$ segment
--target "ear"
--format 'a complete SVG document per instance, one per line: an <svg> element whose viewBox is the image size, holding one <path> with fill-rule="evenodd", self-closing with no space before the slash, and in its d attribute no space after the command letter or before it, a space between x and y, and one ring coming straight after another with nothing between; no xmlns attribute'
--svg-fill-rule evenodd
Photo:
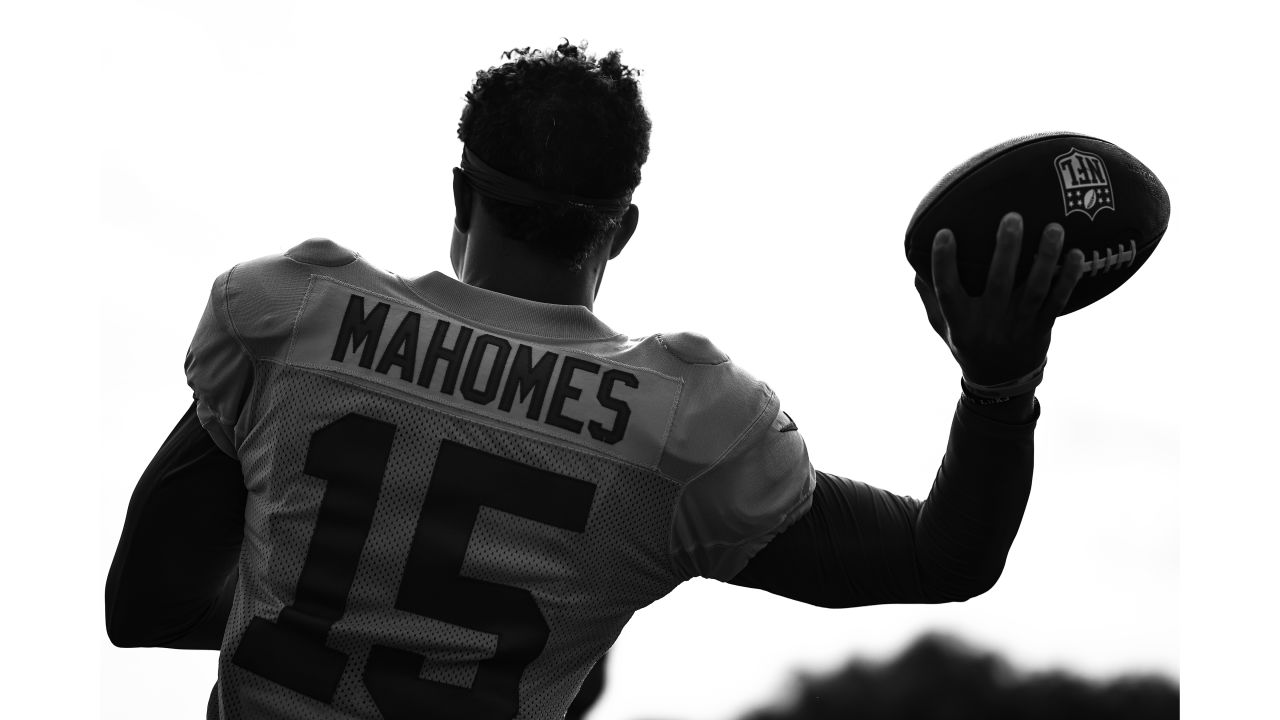
<svg viewBox="0 0 1280 720"><path fill-rule="evenodd" d="M637 205L631 204L621 218L621 223L611 242L609 257L610 261L618 256L634 233L638 225L639 211Z"/></svg>
<svg viewBox="0 0 1280 720"><path fill-rule="evenodd" d="M473 196L472 189L460 168L454 167L453 172L453 192L455 204L455 216L454 225L458 232L464 233L468 232L471 218Z"/></svg>
<svg viewBox="0 0 1280 720"><path fill-rule="evenodd" d="M452 230L450 249L450 261L456 277L463 279L463 268L466 251L471 214L471 209L473 196L471 187L467 182L460 169L454 168L453 190L455 203L455 217Z"/></svg>

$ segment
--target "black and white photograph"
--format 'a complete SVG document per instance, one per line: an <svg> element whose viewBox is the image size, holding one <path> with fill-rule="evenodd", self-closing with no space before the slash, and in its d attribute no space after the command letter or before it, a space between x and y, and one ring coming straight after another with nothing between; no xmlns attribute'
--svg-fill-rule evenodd
<svg viewBox="0 0 1280 720"><path fill-rule="evenodd" d="M247 720L740 720L1263 717L1274 711L1273 508L1275 274L1276 50L1270 13L1261 3L728 3L597 4L110 0L7 7L0 15L7 120L0 172L7 255L9 513L4 532L15 717Z"/></svg>

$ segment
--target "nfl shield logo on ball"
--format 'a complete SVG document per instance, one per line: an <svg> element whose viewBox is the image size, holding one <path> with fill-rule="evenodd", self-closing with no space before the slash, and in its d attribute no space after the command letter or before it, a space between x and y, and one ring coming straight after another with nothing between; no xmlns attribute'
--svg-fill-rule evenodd
<svg viewBox="0 0 1280 720"><path fill-rule="evenodd" d="M1102 158L1097 155L1078 150L1074 148L1054 159L1054 164L1062 190L1065 214L1069 215L1074 212L1085 214L1091 221L1104 207L1115 211L1114 196L1109 173Z"/></svg>

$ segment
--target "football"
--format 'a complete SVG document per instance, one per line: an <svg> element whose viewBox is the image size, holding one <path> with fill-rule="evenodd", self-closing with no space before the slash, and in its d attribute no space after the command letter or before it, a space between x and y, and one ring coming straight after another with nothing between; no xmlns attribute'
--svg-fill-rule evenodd
<svg viewBox="0 0 1280 720"><path fill-rule="evenodd" d="M1087 135L1059 132L1018 137L979 153L944 176L921 201L906 230L905 251L912 268L932 287L931 254L934 236L939 229L948 228L954 233L961 284L973 296L984 291L1000 219L1009 211L1020 212L1024 221L1023 242L1017 267L1018 284L1028 275L1044 226L1055 221L1065 228L1062 260L1073 247L1084 251L1085 271L1060 316L1089 305L1117 289L1145 263L1165 233L1170 215L1170 202L1164 186L1142 162L1115 144Z"/></svg>

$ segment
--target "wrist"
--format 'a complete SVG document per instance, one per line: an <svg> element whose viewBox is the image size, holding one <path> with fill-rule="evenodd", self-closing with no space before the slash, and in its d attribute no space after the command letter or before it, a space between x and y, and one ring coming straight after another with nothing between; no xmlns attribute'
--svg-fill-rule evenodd
<svg viewBox="0 0 1280 720"><path fill-rule="evenodd" d="M1002 402L986 404L980 404L981 400L974 398L966 393L962 393L962 403L976 414L988 419L1007 424L1024 424L1033 420L1036 414L1036 403L1034 390L1011 397Z"/></svg>
<svg viewBox="0 0 1280 720"><path fill-rule="evenodd" d="M1034 369L1022 376L1011 380L993 384L985 384L975 383L962 368L962 377L961 384L963 394L978 405L987 405L1006 402L1009 398L1031 392L1043 381L1044 371L1047 365L1047 355Z"/></svg>

